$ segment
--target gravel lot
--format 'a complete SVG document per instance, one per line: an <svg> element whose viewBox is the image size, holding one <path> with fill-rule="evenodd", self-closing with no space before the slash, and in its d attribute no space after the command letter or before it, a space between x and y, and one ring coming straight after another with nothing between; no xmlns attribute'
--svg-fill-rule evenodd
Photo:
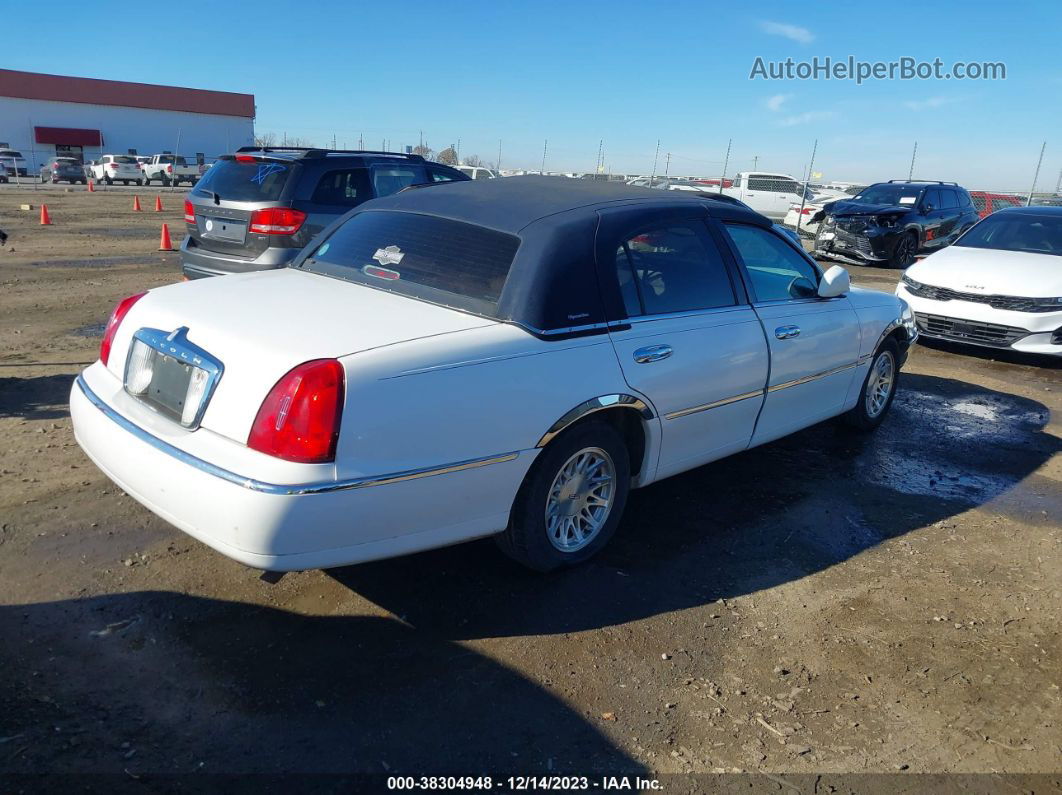
<svg viewBox="0 0 1062 795"><path fill-rule="evenodd" d="M829 424L634 492L617 538L600 559L578 570L543 577L509 563L488 541L362 566L289 575L272 586L162 522L111 485L75 446L66 409L72 377L95 357L102 325L117 298L180 278L175 255L156 252L161 220L181 231L181 195L162 190L165 213L131 212L131 192L0 187L0 225L11 237L0 257L0 516L0 773L116 773L130 778L192 773L307 772L663 774L741 770L777 773L1058 773L1062 756L1060 640L1062 363L933 345L913 351L891 417L875 437L858 437ZM897 273L852 267L855 283L891 291ZM17 206L47 196L53 227ZM139 191L146 211L160 190Z"/></svg>

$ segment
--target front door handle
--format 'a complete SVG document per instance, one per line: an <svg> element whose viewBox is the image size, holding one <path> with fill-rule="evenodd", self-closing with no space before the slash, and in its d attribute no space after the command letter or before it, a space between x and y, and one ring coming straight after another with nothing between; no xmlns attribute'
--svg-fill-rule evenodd
<svg viewBox="0 0 1062 795"><path fill-rule="evenodd" d="M777 339L782 340L793 338L799 336L801 332L800 327L793 325L789 325L787 326L781 326L775 329L775 335Z"/></svg>
<svg viewBox="0 0 1062 795"><path fill-rule="evenodd" d="M633 354L636 363L649 363L663 360L671 356L673 352L671 346L664 344L660 344L636 349Z"/></svg>

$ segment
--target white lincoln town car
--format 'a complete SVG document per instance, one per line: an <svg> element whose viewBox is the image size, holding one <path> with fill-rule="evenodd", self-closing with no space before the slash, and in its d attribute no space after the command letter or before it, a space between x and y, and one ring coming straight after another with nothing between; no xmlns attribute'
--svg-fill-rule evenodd
<svg viewBox="0 0 1062 795"><path fill-rule="evenodd" d="M913 265L904 272L896 291L914 310L918 327L925 337L995 348L1008 348L1025 353L1062 355L1062 207L1037 206L1002 209L984 218L950 246Z"/></svg>
<svg viewBox="0 0 1062 795"><path fill-rule="evenodd" d="M92 460L124 490L164 519L238 562L269 571L323 568L388 557L495 534L506 554L539 571L578 563L597 553L617 530L629 491L840 415L863 431L877 427L890 408L906 352L918 333L904 303L894 295L851 288L846 270L836 266L825 272L760 214L709 197L588 181L523 177L434 184L366 203L329 226L286 268L165 286L121 301L107 324L99 360L81 373L72 389L71 410L77 440Z"/></svg>

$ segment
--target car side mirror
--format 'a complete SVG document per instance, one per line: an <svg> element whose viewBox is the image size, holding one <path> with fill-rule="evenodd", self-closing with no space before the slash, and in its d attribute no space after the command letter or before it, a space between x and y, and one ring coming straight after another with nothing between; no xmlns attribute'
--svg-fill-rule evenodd
<svg viewBox="0 0 1062 795"><path fill-rule="evenodd" d="M934 206L931 203L927 202L922 205L922 212L930 212L934 210Z"/></svg>
<svg viewBox="0 0 1062 795"><path fill-rule="evenodd" d="M828 270L824 274L819 284L818 291L818 296L822 298L829 298L838 297L847 294L851 288L850 277L848 271L844 268L838 265L834 265Z"/></svg>

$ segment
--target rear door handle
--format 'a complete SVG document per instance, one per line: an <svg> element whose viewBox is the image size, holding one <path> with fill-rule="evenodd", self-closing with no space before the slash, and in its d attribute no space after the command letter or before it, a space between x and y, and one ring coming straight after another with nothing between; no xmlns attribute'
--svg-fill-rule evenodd
<svg viewBox="0 0 1062 795"><path fill-rule="evenodd" d="M664 344L660 344L636 349L633 354L636 363L649 363L663 360L671 356L673 352L671 346Z"/></svg>
<svg viewBox="0 0 1062 795"><path fill-rule="evenodd" d="M799 336L801 332L800 327L793 325L789 325L787 326L781 326L775 329L775 335L777 339L782 340L793 338Z"/></svg>

